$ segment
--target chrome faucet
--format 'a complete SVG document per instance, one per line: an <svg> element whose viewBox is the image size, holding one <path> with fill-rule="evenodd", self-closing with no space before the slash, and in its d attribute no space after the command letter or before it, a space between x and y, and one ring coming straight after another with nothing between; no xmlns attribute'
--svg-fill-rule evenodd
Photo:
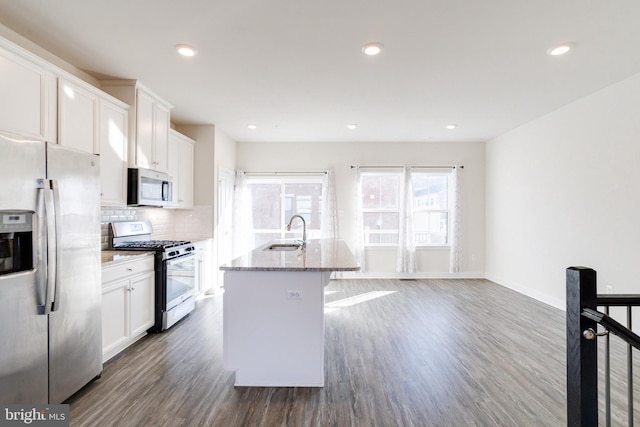
<svg viewBox="0 0 640 427"><path fill-rule="evenodd" d="M291 231L291 226L293 221L296 217L301 219L303 223L303 228L302 245L306 247L306 222L304 218L300 215L298 214L294 214L290 219L288 224L286 227L287 231Z"/></svg>

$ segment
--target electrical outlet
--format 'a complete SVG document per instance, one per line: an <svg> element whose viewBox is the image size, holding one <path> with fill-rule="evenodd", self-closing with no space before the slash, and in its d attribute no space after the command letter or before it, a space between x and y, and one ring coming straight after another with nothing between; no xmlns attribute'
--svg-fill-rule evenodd
<svg viewBox="0 0 640 427"><path fill-rule="evenodd" d="M287 298L290 299L302 299L302 291L300 290L288 290L287 293Z"/></svg>

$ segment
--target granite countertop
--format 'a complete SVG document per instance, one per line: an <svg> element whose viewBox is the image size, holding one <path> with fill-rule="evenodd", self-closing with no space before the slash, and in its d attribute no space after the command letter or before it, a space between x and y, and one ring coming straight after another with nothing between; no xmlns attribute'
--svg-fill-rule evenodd
<svg viewBox="0 0 640 427"><path fill-rule="evenodd" d="M104 266L120 262L131 260L137 257L151 256L155 253L152 252L140 251L106 250L101 250L101 258L102 266Z"/></svg>
<svg viewBox="0 0 640 427"><path fill-rule="evenodd" d="M294 240L277 240L270 242L255 249L243 256L239 257L220 267L220 270L229 271L307 271L311 272L332 271L356 271L361 270L353 254L342 239L314 239L307 241L306 248L300 248L294 251L276 251L264 249L274 243L292 243Z"/></svg>

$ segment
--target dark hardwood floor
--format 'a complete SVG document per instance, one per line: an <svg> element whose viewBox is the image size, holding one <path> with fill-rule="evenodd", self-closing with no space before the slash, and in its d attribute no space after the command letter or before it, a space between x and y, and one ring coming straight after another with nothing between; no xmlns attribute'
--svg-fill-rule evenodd
<svg viewBox="0 0 640 427"><path fill-rule="evenodd" d="M105 365L102 377L69 400L72 426L471 426L566 426L565 367L565 312L484 280L333 280L327 288L325 367L325 388L234 388L234 373L224 371L222 365L222 296L199 299L196 311L165 333L148 336Z"/></svg>

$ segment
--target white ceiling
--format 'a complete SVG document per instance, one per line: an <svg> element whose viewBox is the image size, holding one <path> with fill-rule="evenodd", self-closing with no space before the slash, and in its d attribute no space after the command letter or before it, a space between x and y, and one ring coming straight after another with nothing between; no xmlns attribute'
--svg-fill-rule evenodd
<svg viewBox="0 0 640 427"><path fill-rule="evenodd" d="M640 71L640 0L187 0L0 0L0 23L91 74L139 80L174 105L172 120L177 123L214 124L236 141L485 141ZM564 57L551 57L545 53L550 46L569 40L577 47ZM361 53L361 46L374 40L385 45L382 55L370 58ZM178 56L173 46L181 42L194 45L200 53L191 59ZM350 122L359 124L355 131L345 128ZM251 122L259 127L252 132L246 128ZM450 123L459 124L455 130L444 129Z"/></svg>

